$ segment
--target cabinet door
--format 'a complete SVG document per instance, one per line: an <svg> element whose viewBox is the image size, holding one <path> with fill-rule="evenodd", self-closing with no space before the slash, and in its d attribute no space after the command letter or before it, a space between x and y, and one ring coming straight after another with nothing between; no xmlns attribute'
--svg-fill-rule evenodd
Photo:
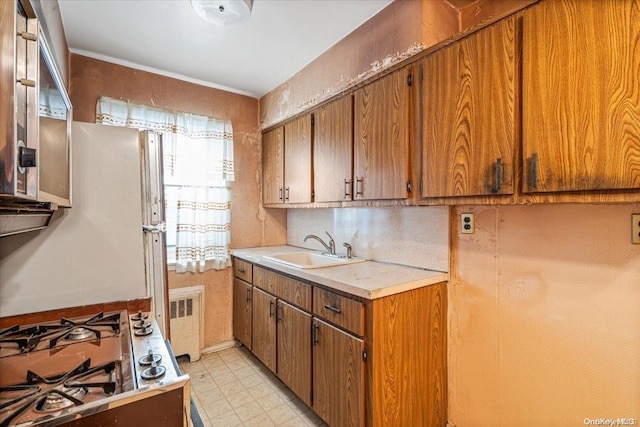
<svg viewBox="0 0 640 427"><path fill-rule="evenodd" d="M252 304L253 312L253 327L252 350L256 357L264 363L271 371L276 372L276 298L254 287L253 290L253 300Z"/></svg>
<svg viewBox="0 0 640 427"><path fill-rule="evenodd" d="M277 302L277 375L306 405L311 405L311 315L297 309L281 300Z"/></svg>
<svg viewBox="0 0 640 427"><path fill-rule="evenodd" d="M526 11L523 20L523 149L524 165L523 192L543 192L585 190L626 189L640 188L640 106L639 102L640 72L640 11L637 1L625 0L559 0L543 2Z"/></svg>
<svg viewBox="0 0 640 427"><path fill-rule="evenodd" d="M423 138L422 176L424 197L469 196L499 194L513 194L514 160L514 148L517 141L516 117L517 85L517 64L515 28L515 18L509 18L432 54L424 60L424 83L423 98L424 112L422 133Z"/></svg>
<svg viewBox="0 0 640 427"><path fill-rule="evenodd" d="M252 349L252 285L239 279L235 278L233 284L233 328L234 336L245 345L248 349Z"/></svg>
<svg viewBox="0 0 640 427"><path fill-rule="evenodd" d="M284 203L284 127L279 127L261 135L262 139L263 193L263 204Z"/></svg>
<svg viewBox="0 0 640 427"><path fill-rule="evenodd" d="M362 359L365 342L317 319L313 319L313 410L331 427L364 426L364 363Z"/></svg>
<svg viewBox="0 0 640 427"><path fill-rule="evenodd" d="M285 125L285 143L284 176L285 183L284 198L286 203L305 203L312 202L312 135L311 114L307 114L290 122Z"/></svg>
<svg viewBox="0 0 640 427"><path fill-rule="evenodd" d="M407 184L409 180L409 135L411 127L409 121L410 102L409 69L405 68L389 75L356 91L354 101L354 200L375 199L402 199L408 197Z"/></svg>
<svg viewBox="0 0 640 427"><path fill-rule="evenodd" d="M315 202L330 202L346 200L352 200L353 194L352 190L353 138L353 98L350 94L321 108L314 113L314 174Z"/></svg>

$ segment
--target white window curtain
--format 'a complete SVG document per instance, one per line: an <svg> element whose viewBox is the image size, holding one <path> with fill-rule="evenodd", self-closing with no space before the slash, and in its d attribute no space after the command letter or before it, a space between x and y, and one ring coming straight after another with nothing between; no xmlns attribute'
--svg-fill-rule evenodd
<svg viewBox="0 0 640 427"><path fill-rule="evenodd" d="M163 133L165 201L167 209L167 244L170 259L175 245L175 272L202 272L211 268L222 269L230 265L230 182L234 180L233 145L233 130L230 122L186 113L178 113L155 109L119 100L103 97L98 100L96 122L116 126L132 127L141 130L153 130Z"/></svg>

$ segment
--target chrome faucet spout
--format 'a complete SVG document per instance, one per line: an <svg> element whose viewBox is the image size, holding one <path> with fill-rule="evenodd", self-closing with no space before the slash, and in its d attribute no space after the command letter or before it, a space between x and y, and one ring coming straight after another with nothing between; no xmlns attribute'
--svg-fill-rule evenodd
<svg viewBox="0 0 640 427"><path fill-rule="evenodd" d="M324 247L331 255L335 255L336 254L335 247L335 242L334 240L328 232L325 233L329 236L329 244L325 243L321 238L315 235L306 235L303 241L306 242L309 238L314 239L321 243Z"/></svg>

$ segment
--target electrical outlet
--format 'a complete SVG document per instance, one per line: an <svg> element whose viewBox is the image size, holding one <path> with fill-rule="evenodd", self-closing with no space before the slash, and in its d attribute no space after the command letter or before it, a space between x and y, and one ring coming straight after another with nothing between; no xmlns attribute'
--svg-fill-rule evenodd
<svg viewBox="0 0 640 427"><path fill-rule="evenodd" d="M633 214L631 215L632 219L632 244L640 244L640 214Z"/></svg>
<svg viewBox="0 0 640 427"><path fill-rule="evenodd" d="M464 234L473 234L475 231L475 223L474 214L472 213L462 213L461 216L461 233Z"/></svg>

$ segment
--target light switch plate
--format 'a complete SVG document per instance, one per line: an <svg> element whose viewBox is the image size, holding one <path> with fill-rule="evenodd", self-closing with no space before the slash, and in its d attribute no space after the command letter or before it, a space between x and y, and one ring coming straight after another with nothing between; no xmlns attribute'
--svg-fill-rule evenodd
<svg viewBox="0 0 640 427"><path fill-rule="evenodd" d="M475 233L475 221L474 214L472 213L462 213L460 217L461 217L461 233L464 234L471 234Z"/></svg>
<svg viewBox="0 0 640 427"><path fill-rule="evenodd" d="M640 214L633 214L631 215L632 219L632 228L631 226L632 232L632 244L640 244Z"/></svg>

